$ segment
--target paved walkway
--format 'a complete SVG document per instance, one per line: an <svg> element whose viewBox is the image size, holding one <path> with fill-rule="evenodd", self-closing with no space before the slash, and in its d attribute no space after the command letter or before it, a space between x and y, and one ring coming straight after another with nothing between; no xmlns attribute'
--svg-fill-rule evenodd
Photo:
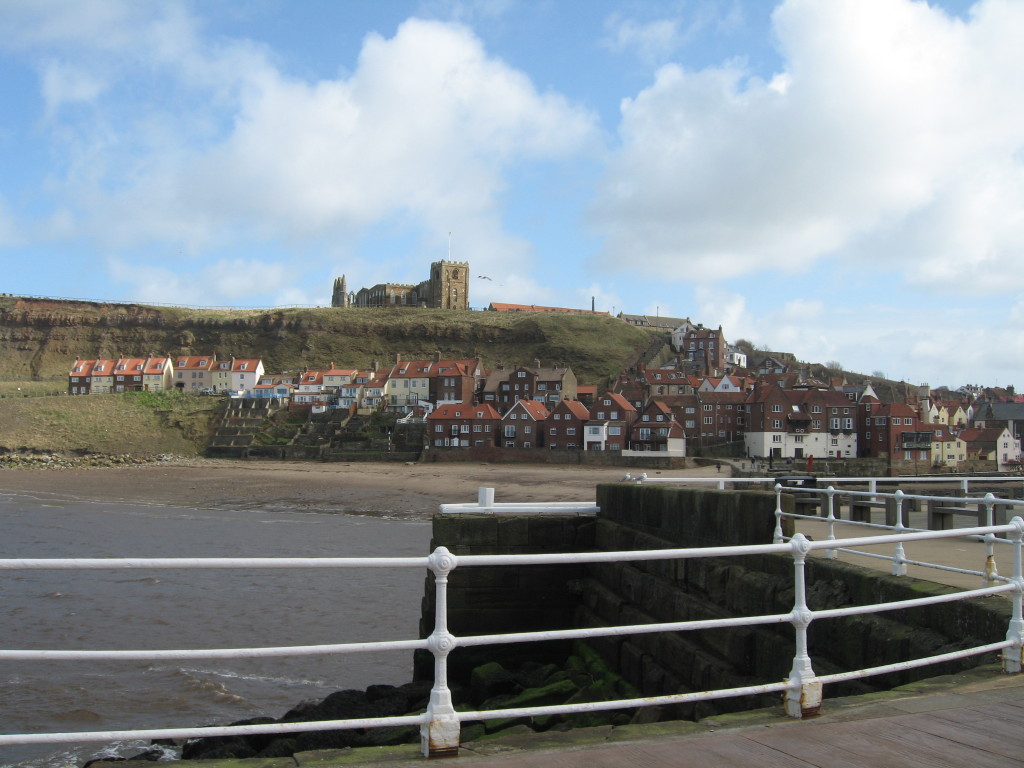
<svg viewBox="0 0 1024 768"><path fill-rule="evenodd" d="M513 733L496 740L466 744L456 759L426 762L414 746L301 753L292 758L181 762L168 765L192 768L343 768L349 766L379 766L383 768L408 768L438 765L454 768L640 768L984 768L1024 768L1024 675L1004 676L995 665L990 665L955 675L917 682L892 691L842 699L826 699L820 717L798 721L785 717L781 707L706 719L700 723L674 722L632 726L592 728L558 733ZM94 768L150 768L154 763L132 761L95 764Z"/></svg>
<svg viewBox="0 0 1024 768"><path fill-rule="evenodd" d="M494 748L506 751L486 754L464 752L455 765L515 768L558 766L564 768L620 768L627 766L766 768L845 768L949 767L992 768L1024 765L1024 676L1007 677L988 667L988 674L966 673L959 684L947 687L933 680L942 690L929 691L928 684L870 697L826 702L822 717L794 722L778 713L754 713L746 723L729 727L730 722L744 723L743 717L704 720L702 733L674 736L663 727L647 734L609 731L608 739L625 738L598 744L507 751L518 747L513 743Z"/></svg>

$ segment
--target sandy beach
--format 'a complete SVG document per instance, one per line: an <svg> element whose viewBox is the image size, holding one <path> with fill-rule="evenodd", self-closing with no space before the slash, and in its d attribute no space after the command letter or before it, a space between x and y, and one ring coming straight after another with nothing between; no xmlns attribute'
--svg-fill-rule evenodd
<svg viewBox="0 0 1024 768"><path fill-rule="evenodd" d="M123 467L52 470L34 469L8 469L0 471L0 492L101 501L161 504L203 508L244 508L248 506L425 517L437 512L439 503L475 502L480 487L494 487L497 502L546 501L593 501L597 484L620 481L627 472L624 468L505 464L459 463L406 464L398 463L334 463L263 461L197 460ZM664 471L664 476L708 476L705 469Z"/></svg>

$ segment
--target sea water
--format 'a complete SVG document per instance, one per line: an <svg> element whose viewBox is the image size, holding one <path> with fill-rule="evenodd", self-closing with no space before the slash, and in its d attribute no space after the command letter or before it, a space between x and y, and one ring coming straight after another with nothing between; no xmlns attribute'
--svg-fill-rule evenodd
<svg viewBox="0 0 1024 768"><path fill-rule="evenodd" d="M0 649L174 649L304 645L408 639L416 638L425 569L350 569L0 571ZM302 700L322 698L333 691L381 683L400 684L411 680L412 660L410 652L236 660L160 661L0 661L0 733L66 732L215 725L255 716L279 717ZM95 502L0 493L0 558L149 557L421 557L429 552L429 520L287 509L213 509ZM0 747L2 768L72 768L95 756L131 756L146 746L142 741L125 744L28 745Z"/></svg>

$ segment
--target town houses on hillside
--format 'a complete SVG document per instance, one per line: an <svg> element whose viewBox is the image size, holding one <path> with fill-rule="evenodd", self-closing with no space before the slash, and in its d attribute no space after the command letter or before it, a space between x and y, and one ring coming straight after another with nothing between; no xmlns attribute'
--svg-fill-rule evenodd
<svg viewBox="0 0 1024 768"><path fill-rule="evenodd" d="M69 372L68 392L73 395L172 390L198 394L229 394L235 398L270 399L292 409L366 415L378 413L425 424L430 450L515 449L519 451L610 451L621 455L706 456L793 461L875 459L899 470L944 471L981 467L1007 471L1021 468L1021 434L1024 429L1024 400L1011 390L979 389L954 393L879 381L849 381L822 367L800 364L784 353L758 354L729 345L722 331L681 319L629 317L638 326L670 320L674 324L665 341L672 354L659 354L657 366L639 362L602 385L580 382L570 366L536 359L530 364L485 366L483 359L450 359L438 352L426 359L396 358L384 366L377 362L364 369L334 363L296 373L268 373L260 359L193 355L76 359Z"/></svg>

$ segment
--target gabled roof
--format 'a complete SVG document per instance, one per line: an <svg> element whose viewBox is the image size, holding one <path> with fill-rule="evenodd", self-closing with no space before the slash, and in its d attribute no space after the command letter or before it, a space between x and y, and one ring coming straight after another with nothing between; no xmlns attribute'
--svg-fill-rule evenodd
<svg viewBox="0 0 1024 768"><path fill-rule="evenodd" d="M595 407L615 407L627 413L636 413L636 408L623 393L617 392L607 392L595 399ZM605 399L611 401L611 406L605 406L604 404Z"/></svg>
<svg viewBox="0 0 1024 768"><path fill-rule="evenodd" d="M75 360L69 373L70 376L90 376L97 361L95 360Z"/></svg>
<svg viewBox="0 0 1024 768"><path fill-rule="evenodd" d="M119 358L114 365L115 373L124 373L141 374L145 367L145 358Z"/></svg>
<svg viewBox="0 0 1024 768"><path fill-rule="evenodd" d="M211 370L215 361L214 355L206 355L204 356L177 356L174 361L176 369L183 370Z"/></svg>
<svg viewBox="0 0 1024 768"><path fill-rule="evenodd" d="M506 412L502 419L508 419L510 414L517 412L525 412L532 418L537 421L541 421L545 419L549 416L549 412L543 404L534 400L519 400Z"/></svg>
<svg viewBox="0 0 1024 768"><path fill-rule="evenodd" d="M232 365L232 372L243 373L255 372L262 367L262 361L259 359L234 359Z"/></svg>
<svg viewBox="0 0 1024 768"><path fill-rule="evenodd" d="M162 375L172 367L168 358L164 357L151 357L146 360L144 374L149 375Z"/></svg>
<svg viewBox="0 0 1024 768"><path fill-rule="evenodd" d="M584 421L590 419L590 411L582 403L577 400L561 400L552 411L551 413L568 411L573 417Z"/></svg>
<svg viewBox="0 0 1024 768"><path fill-rule="evenodd" d="M966 443L995 443L1004 432L1006 428L998 427L988 427L986 428L965 428L959 434L960 438Z"/></svg>

